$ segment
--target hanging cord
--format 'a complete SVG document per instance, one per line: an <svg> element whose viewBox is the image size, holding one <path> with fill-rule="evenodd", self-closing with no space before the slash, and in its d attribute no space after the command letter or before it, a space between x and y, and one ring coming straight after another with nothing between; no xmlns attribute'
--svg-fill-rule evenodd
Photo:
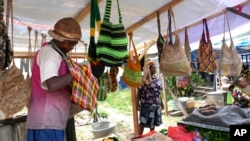
<svg viewBox="0 0 250 141"><path fill-rule="evenodd" d="M10 1L11 18L11 50L13 54L14 47L13 46L14 40L14 36L12 35L14 35L13 31L14 33L14 29L13 18L13 5L12 0L8 0L9 3ZM14 59L12 58L13 63L14 61Z"/></svg>
<svg viewBox="0 0 250 141"><path fill-rule="evenodd" d="M42 38L41 43L41 47L46 41L46 35L42 33L41 34Z"/></svg>
<svg viewBox="0 0 250 141"><path fill-rule="evenodd" d="M32 53L31 38L31 32L32 28L28 26L27 28L28 30L28 38L29 42L28 51L28 70L27 77L30 77L30 72L29 74L31 66L32 62L31 64L32 60L31 62L32 58Z"/></svg>

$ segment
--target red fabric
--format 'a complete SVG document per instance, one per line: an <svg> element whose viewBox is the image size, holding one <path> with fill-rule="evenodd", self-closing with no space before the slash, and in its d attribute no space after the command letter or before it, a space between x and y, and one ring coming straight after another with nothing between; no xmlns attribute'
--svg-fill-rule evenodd
<svg viewBox="0 0 250 141"><path fill-rule="evenodd" d="M179 125L177 126L169 126L168 129L168 136L174 140L172 141L193 141L193 132L187 132L187 131L183 126Z"/></svg>

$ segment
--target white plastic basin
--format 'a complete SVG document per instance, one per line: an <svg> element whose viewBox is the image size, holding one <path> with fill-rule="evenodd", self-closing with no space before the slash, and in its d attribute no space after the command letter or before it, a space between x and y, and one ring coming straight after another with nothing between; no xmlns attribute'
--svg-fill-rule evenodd
<svg viewBox="0 0 250 141"><path fill-rule="evenodd" d="M92 125L91 133L92 132L94 136L94 138L98 138L106 136L114 131L115 127L116 127L116 123L111 122L107 121L99 121L101 122L97 122Z"/></svg>

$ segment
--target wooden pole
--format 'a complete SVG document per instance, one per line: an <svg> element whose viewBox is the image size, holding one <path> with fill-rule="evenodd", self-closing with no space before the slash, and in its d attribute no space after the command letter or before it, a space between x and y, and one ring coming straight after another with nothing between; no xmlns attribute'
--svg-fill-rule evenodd
<svg viewBox="0 0 250 141"><path fill-rule="evenodd" d="M167 98L166 89L165 84L166 86L166 81L164 75L162 75L162 90L163 96L164 110L166 117L168 114L168 104L167 101L168 103Z"/></svg>
<svg viewBox="0 0 250 141"><path fill-rule="evenodd" d="M134 131L137 136L139 133L139 128L138 117L138 113L137 100L137 96L136 89L135 87L131 87L131 91L132 105L133 116L134 126Z"/></svg>
<svg viewBox="0 0 250 141"><path fill-rule="evenodd" d="M35 53L33 52L29 53L28 51L15 51L14 54L14 58L33 58ZM86 58L87 54L84 52L71 52L67 54L72 58Z"/></svg>

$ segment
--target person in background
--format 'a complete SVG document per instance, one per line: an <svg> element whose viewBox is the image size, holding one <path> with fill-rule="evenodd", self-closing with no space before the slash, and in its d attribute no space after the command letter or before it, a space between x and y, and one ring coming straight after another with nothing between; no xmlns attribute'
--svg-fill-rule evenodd
<svg viewBox="0 0 250 141"><path fill-rule="evenodd" d="M32 75L31 79L32 83L32 90L31 95L30 102L28 106L28 112L26 124L27 132L27 141L64 141L66 125L69 117L71 102L70 100L71 90L69 86L72 80L72 77L70 73L66 63L60 54L55 50L53 46L56 46L65 54L72 50L81 38L82 35L80 26L77 21L69 17L58 20L54 26L54 30L51 30L48 32L52 39L51 41L43 44L40 50L35 53L32 69Z"/></svg>
<svg viewBox="0 0 250 141"><path fill-rule="evenodd" d="M227 97L227 105L232 105L234 100L233 95L232 97L233 90L235 86L231 84L228 88L229 92L228 90Z"/></svg>
<svg viewBox="0 0 250 141"><path fill-rule="evenodd" d="M250 105L250 96L249 96L247 91L245 91L245 89L247 86L247 82L245 78L241 76L239 76L235 78L234 83L234 87L232 93L232 97L233 95L234 100L233 104L239 106L243 108L249 107Z"/></svg>
<svg viewBox="0 0 250 141"><path fill-rule="evenodd" d="M143 134L144 128L150 128L150 131L153 131L155 128L155 126L160 126L162 123L162 119L161 108L162 110L164 106L163 105L161 95L161 88L162 90L161 82L156 76L156 67L154 63L155 62L149 61L145 64L147 66L143 68L148 69L151 77L151 79L145 80L142 82L142 86L138 89L137 94L137 102L138 110L140 111L139 122L140 120L139 129L139 133L140 135Z"/></svg>

